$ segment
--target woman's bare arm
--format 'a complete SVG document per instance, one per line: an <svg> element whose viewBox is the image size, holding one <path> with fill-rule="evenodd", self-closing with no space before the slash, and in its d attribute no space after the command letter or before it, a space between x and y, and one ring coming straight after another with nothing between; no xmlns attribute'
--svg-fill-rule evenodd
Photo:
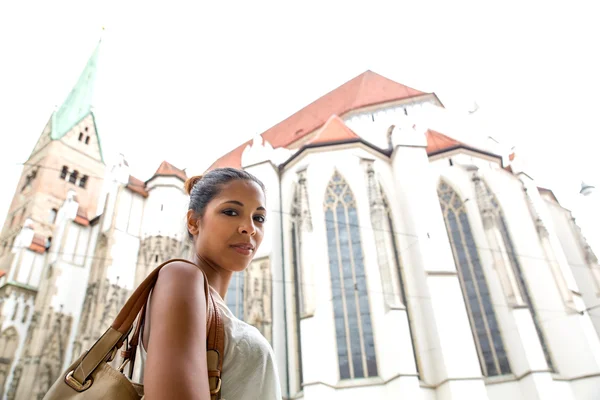
<svg viewBox="0 0 600 400"><path fill-rule="evenodd" d="M151 328L147 350L147 359L144 375L144 383L145 399L150 400L172 399L185 400L191 399L198 400L210 399L206 355L206 303L203 274L196 266L181 262L174 262L162 268L152 294L150 305L150 314Z"/></svg>

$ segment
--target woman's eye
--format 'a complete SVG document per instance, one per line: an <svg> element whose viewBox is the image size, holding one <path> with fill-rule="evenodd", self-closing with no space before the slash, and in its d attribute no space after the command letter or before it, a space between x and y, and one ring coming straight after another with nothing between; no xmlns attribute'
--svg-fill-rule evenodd
<svg viewBox="0 0 600 400"><path fill-rule="evenodd" d="M236 216L238 215L237 211L228 209L229 210L224 210L223 213L230 216Z"/></svg>
<svg viewBox="0 0 600 400"><path fill-rule="evenodd" d="M260 215L256 216L255 215L255 220L260 223L264 223L266 219L264 216Z"/></svg>

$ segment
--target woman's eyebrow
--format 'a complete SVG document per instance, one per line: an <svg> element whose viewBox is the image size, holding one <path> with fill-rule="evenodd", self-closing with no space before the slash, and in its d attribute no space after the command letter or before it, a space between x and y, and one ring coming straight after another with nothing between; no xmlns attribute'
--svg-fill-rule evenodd
<svg viewBox="0 0 600 400"><path fill-rule="evenodd" d="M222 203L223 204L234 204L243 207L244 205L244 204L236 200L229 200ZM256 210L265 211L267 210L264 207L260 206L256 208L258 209Z"/></svg>

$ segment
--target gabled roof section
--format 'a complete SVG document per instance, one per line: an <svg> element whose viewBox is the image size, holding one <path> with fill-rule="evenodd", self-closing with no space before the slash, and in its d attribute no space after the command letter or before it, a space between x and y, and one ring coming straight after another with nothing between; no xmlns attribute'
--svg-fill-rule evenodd
<svg viewBox="0 0 600 400"><path fill-rule="evenodd" d="M188 178L186 173L182 170L177 168L171 164L166 161L163 161L155 173L148 181L158 176L173 176L178 178L185 182Z"/></svg>
<svg viewBox="0 0 600 400"><path fill-rule="evenodd" d="M460 142L446 135L434 130L428 129L426 133L427 145L427 154L430 155L436 154L463 146L468 147Z"/></svg>
<svg viewBox="0 0 600 400"><path fill-rule="evenodd" d="M98 58L101 42L99 42L89 59L77 82L67 97L58 110L54 113L52 126L51 139L56 140L61 138L80 121L91 112L94 88L96 79Z"/></svg>
<svg viewBox="0 0 600 400"><path fill-rule="evenodd" d="M142 181L130 175L129 178L128 183L126 186L128 189L146 198L148 197L148 191L146 190L145 183Z"/></svg>
<svg viewBox="0 0 600 400"><path fill-rule="evenodd" d="M333 143L353 139L359 139L359 136L349 128L346 125L337 115L332 115L318 133L318 134L306 143L311 145L318 144Z"/></svg>
<svg viewBox="0 0 600 400"><path fill-rule="evenodd" d="M338 87L266 131L261 135L275 147L284 147L302 138L321 126L333 115L342 116L348 112L369 106L416 97L427 94L393 81L374 72L367 70L367 71Z"/></svg>
<svg viewBox="0 0 600 400"><path fill-rule="evenodd" d="M434 130L428 129L426 133L427 145L426 151L429 157L451 151L457 149L465 149L490 157L498 158L501 167L502 165L502 156L464 143L454 139L444 134Z"/></svg>
<svg viewBox="0 0 600 400"><path fill-rule="evenodd" d="M422 92L391 80L369 70L368 70L328 93L289 117L262 133L262 137L266 140L275 148L286 147L295 142L304 138L325 124L332 115L342 116L348 112L370 106L422 96L429 95L429 93ZM252 141L247 141L223 156L213 163L208 169L210 170L221 167L228 167L241 168L241 155L245 148Z"/></svg>

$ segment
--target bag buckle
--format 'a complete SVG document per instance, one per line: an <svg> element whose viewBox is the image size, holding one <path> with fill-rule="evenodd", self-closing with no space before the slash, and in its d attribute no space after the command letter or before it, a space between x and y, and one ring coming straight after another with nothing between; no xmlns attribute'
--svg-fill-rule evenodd
<svg viewBox="0 0 600 400"><path fill-rule="evenodd" d="M210 394L213 395L214 395L220 392L221 388L221 385L222 381L220 377L215 377L217 380L217 385L216 389L212 390L210 390Z"/></svg>
<svg viewBox="0 0 600 400"><path fill-rule="evenodd" d="M91 386L92 382L92 378L90 378L82 384L83 383L80 383L72 376L74 371L70 371L66 376L65 379L65 383L70 387L78 392L82 392L86 390Z"/></svg>

